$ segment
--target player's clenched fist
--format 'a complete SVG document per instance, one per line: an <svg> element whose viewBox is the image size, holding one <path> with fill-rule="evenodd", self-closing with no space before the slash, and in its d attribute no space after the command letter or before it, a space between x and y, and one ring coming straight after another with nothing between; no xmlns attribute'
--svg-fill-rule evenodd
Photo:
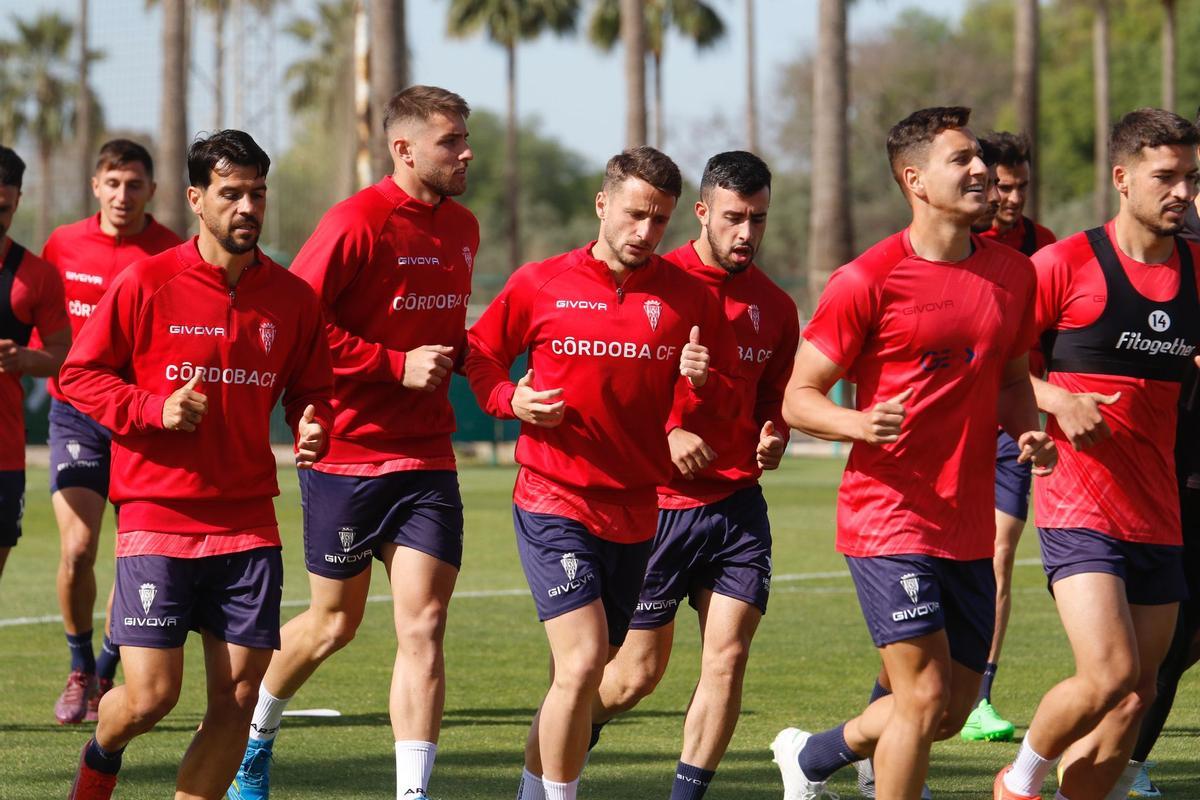
<svg viewBox="0 0 1200 800"><path fill-rule="evenodd" d="M760 436L756 451L756 458L759 468L765 470L773 470L778 468L786 448L786 443L783 437L776 432L773 421L767 420L760 431Z"/></svg>
<svg viewBox="0 0 1200 800"><path fill-rule="evenodd" d="M0 373L13 374L21 374L24 370L21 357L22 349L17 343L10 339L0 339Z"/></svg>
<svg viewBox="0 0 1200 800"><path fill-rule="evenodd" d="M1045 476L1052 473L1057 462L1057 450L1049 435L1043 431L1034 431L1023 433L1017 441L1021 451L1018 459L1018 463L1032 462L1032 471L1034 475Z"/></svg>
<svg viewBox="0 0 1200 800"><path fill-rule="evenodd" d="M700 343L700 331L699 326L692 326L689 336L689 342L682 348L680 362L680 373L687 378L693 387L699 388L704 385L708 377L709 355L708 349Z"/></svg>
<svg viewBox="0 0 1200 800"><path fill-rule="evenodd" d="M402 384L405 388L430 392L435 390L445 379L453 367L453 347L442 345L424 345L406 353Z"/></svg>
<svg viewBox="0 0 1200 800"><path fill-rule="evenodd" d="M164 428L168 430L178 430L188 432L194 431L208 410L208 397L197 389L201 376L197 373L183 386L171 394L167 399L163 407L162 418Z"/></svg>
<svg viewBox="0 0 1200 800"><path fill-rule="evenodd" d="M668 435L668 440L671 457L673 462L684 478L690 480L694 479L695 475L717 459L717 454L700 436L678 427L671 430Z"/></svg>
<svg viewBox="0 0 1200 800"><path fill-rule="evenodd" d="M512 398L513 413L521 420L540 427L552 428L557 426L562 422L566 403L561 399L563 392L562 388L540 391L532 389L533 370L531 368L518 382Z"/></svg>
<svg viewBox="0 0 1200 800"><path fill-rule="evenodd" d="M305 409L302 417L297 425L296 456L296 466L300 469L308 469L312 467L324 447L326 435L325 429L315 418L315 407L310 404Z"/></svg>
<svg viewBox="0 0 1200 800"><path fill-rule="evenodd" d="M1100 411L1100 407L1114 404L1119 400L1121 393L1117 392L1110 395L1093 392L1074 394L1053 412L1056 420L1065 435L1070 441L1074 449L1078 451L1111 437L1112 432Z"/></svg>
<svg viewBox="0 0 1200 800"><path fill-rule="evenodd" d="M872 408L861 413L862 421L861 441L874 445L897 442L906 413L904 405L913 395L914 391L911 387L891 399L877 404Z"/></svg>

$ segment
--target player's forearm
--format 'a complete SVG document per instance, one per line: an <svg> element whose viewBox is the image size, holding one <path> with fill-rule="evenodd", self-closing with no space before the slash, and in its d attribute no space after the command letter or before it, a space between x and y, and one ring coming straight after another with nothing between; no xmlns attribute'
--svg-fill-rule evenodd
<svg viewBox="0 0 1200 800"><path fill-rule="evenodd" d="M162 412L167 398L152 393L128 382L110 368L68 361L59 375L59 386L72 405L115 433L126 434L163 428Z"/></svg>
<svg viewBox="0 0 1200 800"><path fill-rule="evenodd" d="M1035 376L1031 376L1031 385L1036 401L1037 408L1046 413L1057 416L1066 403L1070 401L1073 396L1071 392L1061 387L1052 384L1042 378Z"/></svg>
<svg viewBox="0 0 1200 800"><path fill-rule="evenodd" d="M68 349L68 345L62 344L60 345L45 345L41 348L23 348L21 355L22 373L34 377L49 377L57 375L66 357Z"/></svg>
<svg viewBox="0 0 1200 800"><path fill-rule="evenodd" d="M835 403L825 394L814 388L805 387L792 390L783 405L783 418L788 426L814 437L829 441L853 442L862 439L861 412L843 407Z"/></svg>
<svg viewBox="0 0 1200 800"><path fill-rule="evenodd" d="M997 408L999 425L1016 440L1026 432L1040 430L1040 420L1031 381L1027 379L1015 379L1002 386L999 394Z"/></svg>

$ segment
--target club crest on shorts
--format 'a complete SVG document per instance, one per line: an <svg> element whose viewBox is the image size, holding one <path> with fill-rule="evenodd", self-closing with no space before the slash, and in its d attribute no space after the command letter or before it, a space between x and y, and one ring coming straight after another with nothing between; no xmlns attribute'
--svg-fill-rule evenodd
<svg viewBox="0 0 1200 800"><path fill-rule="evenodd" d="M656 329L660 319L662 306L661 302L656 299L647 299L643 304L643 308L649 322L652 331Z"/></svg>
<svg viewBox="0 0 1200 800"><path fill-rule="evenodd" d="M755 333L757 334L760 332L761 314L759 306L752 304L748 306L747 311Z"/></svg>
<svg viewBox="0 0 1200 800"><path fill-rule="evenodd" d="M473 270L473 256L469 247L465 246L462 249L462 254L466 265L469 272Z"/></svg>
<svg viewBox="0 0 1200 800"><path fill-rule="evenodd" d="M912 573L908 573L901 576L899 580L902 587L910 599L915 605L918 601L919 580L916 574Z"/></svg>
<svg viewBox="0 0 1200 800"><path fill-rule="evenodd" d="M143 583L139 588L139 594L144 613L148 614L156 596L157 592L155 583Z"/></svg>
<svg viewBox="0 0 1200 800"><path fill-rule="evenodd" d="M265 353L269 355L276 337L276 326L271 322L267 320L263 320L259 325L259 336Z"/></svg>
<svg viewBox="0 0 1200 800"><path fill-rule="evenodd" d="M347 552L353 547L356 531L354 527L345 526L338 529L338 536L343 550Z"/></svg>
<svg viewBox="0 0 1200 800"><path fill-rule="evenodd" d="M79 442L75 440L69 440L66 444L66 449L72 461L78 460L81 450L81 446Z"/></svg>
<svg viewBox="0 0 1200 800"><path fill-rule="evenodd" d="M565 554L561 557L560 562L568 580L574 580L576 576L578 567L578 560L574 552Z"/></svg>

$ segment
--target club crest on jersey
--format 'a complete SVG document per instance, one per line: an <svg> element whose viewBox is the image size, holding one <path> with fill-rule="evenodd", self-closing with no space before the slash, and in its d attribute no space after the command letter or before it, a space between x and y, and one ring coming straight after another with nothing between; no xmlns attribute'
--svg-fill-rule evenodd
<svg viewBox="0 0 1200 800"><path fill-rule="evenodd" d="M69 440L66 445L66 449L72 461L78 460L81 450L81 446L79 442L75 440Z"/></svg>
<svg viewBox="0 0 1200 800"><path fill-rule="evenodd" d="M462 254L468 270L469 272L473 270L473 256L469 247L465 246L462 249Z"/></svg>
<svg viewBox="0 0 1200 800"><path fill-rule="evenodd" d="M264 349L265 353L269 355L276 337L276 326L271 322L267 320L263 320L259 325L259 332L260 340Z"/></svg>
<svg viewBox="0 0 1200 800"><path fill-rule="evenodd" d="M576 576L578 567L578 560L574 552L565 554L561 557L560 562L568 581L574 580Z"/></svg>
<svg viewBox="0 0 1200 800"><path fill-rule="evenodd" d="M912 573L908 573L901 576L899 580L902 587L910 599L912 603L916 604L918 600L919 580L916 574Z"/></svg>
<svg viewBox="0 0 1200 800"><path fill-rule="evenodd" d="M156 596L157 591L155 583L143 583L139 588L139 594L144 613L148 614Z"/></svg>
<svg viewBox="0 0 1200 800"><path fill-rule="evenodd" d="M755 333L757 334L760 332L761 316L760 308L755 303L748 306L747 311Z"/></svg>
<svg viewBox="0 0 1200 800"><path fill-rule="evenodd" d="M647 299L643 304L643 308L652 330L656 330L658 324L661 316L662 305L660 301L656 299Z"/></svg>
<svg viewBox="0 0 1200 800"><path fill-rule="evenodd" d="M355 528L347 526L341 527L338 531L338 536L342 547L344 551L349 552L353 546L356 532Z"/></svg>

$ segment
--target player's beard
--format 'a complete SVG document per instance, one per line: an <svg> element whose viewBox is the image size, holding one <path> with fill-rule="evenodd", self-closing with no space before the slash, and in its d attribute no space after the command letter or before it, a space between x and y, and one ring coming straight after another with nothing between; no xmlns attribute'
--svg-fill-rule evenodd
<svg viewBox="0 0 1200 800"><path fill-rule="evenodd" d="M421 181L430 189L441 197L456 197L466 192L466 174L458 175L452 170L445 171L431 171L421 177Z"/></svg>
<svg viewBox="0 0 1200 800"><path fill-rule="evenodd" d="M750 266L757 251L752 245L746 244L751 250L750 256L744 264L738 264L731 259L731 251L726 252L721 245L715 238L710 230L706 229L706 236L710 250L713 254L718 266L730 274L736 274L746 270Z"/></svg>
<svg viewBox="0 0 1200 800"><path fill-rule="evenodd" d="M635 270L645 265L649 260L650 255L653 251L653 248L648 248L650 252L638 261L626 255L624 249L624 243L605 230L603 234L607 247L614 255L620 264L625 268Z"/></svg>
<svg viewBox="0 0 1200 800"><path fill-rule="evenodd" d="M1171 237L1179 234L1184 229L1184 217L1177 223L1168 223L1163 220L1161 206L1152 213L1145 212L1136 205L1133 209L1133 216L1148 230L1160 237Z"/></svg>
<svg viewBox="0 0 1200 800"><path fill-rule="evenodd" d="M261 221L252 218L240 217L232 221L228 227L223 227L217 222L211 222L207 219L204 220L206 226L224 250L233 255L241 255L252 251L256 248L261 232ZM243 222L248 219L254 223L254 230L253 235L248 241L235 238L233 231L238 221Z"/></svg>

